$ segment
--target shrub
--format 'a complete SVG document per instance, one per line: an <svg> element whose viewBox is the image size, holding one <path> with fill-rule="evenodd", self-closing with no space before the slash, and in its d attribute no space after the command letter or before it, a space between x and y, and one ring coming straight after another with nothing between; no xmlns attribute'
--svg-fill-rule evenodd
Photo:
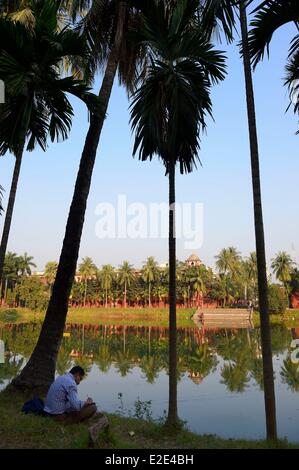
<svg viewBox="0 0 299 470"><path fill-rule="evenodd" d="M277 285L270 285L269 288L269 313L272 314L284 314L286 309L288 305L288 302L285 290L281 287Z"/></svg>
<svg viewBox="0 0 299 470"><path fill-rule="evenodd" d="M15 322L20 316L17 310L15 309L8 309L0 311L0 321L5 322Z"/></svg>

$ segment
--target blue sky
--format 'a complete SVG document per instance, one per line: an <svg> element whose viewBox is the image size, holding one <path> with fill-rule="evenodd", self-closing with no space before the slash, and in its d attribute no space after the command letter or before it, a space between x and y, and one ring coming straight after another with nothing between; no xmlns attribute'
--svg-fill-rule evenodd
<svg viewBox="0 0 299 470"><path fill-rule="evenodd" d="M255 248L249 148L242 65L236 44L227 47L223 43L221 49L227 49L228 63L228 76L224 82L212 90L214 122L209 120L207 134L203 135L200 156L203 166L190 175L177 175L177 198L178 202L202 203L204 208L203 245L196 252L206 265L214 266L214 256L224 247L235 245L245 257ZM293 27L287 26L277 33L272 44L270 58L259 65L254 75L260 154L267 258L268 262L279 250L287 250L299 263L299 221L298 212L299 188L299 165L298 152L299 136L294 135L299 126L298 120L291 110L284 114L289 102L287 90L283 85L284 68L290 40L294 32ZM97 239L94 228L99 217L95 214L96 205L103 202L116 203L118 195L126 195L128 202L155 203L168 202L168 184L162 165L157 161L145 163L132 158L133 139L129 125L128 101L124 90L116 82L113 92L99 147L88 204L79 258L90 255L98 266L109 263L116 266L126 259L138 267L152 254L160 263L167 260L168 250L167 239L147 240L118 239L110 240ZM38 269L42 270L47 261L59 259L67 216L88 124L86 110L82 104L73 99L75 115L69 141L57 144L50 144L46 154L39 149L24 156L8 249L20 254L26 251L34 257ZM6 188L5 200L6 205L14 161L13 156L6 156L0 159L0 182ZM178 240L177 257L185 260L193 250L185 250L183 240ZM0 230L4 223L1 217Z"/></svg>

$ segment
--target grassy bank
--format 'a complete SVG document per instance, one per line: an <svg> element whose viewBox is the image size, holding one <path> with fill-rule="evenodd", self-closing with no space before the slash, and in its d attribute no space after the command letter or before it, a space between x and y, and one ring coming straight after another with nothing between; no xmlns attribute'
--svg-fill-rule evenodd
<svg viewBox="0 0 299 470"><path fill-rule="evenodd" d="M294 327L299 327L299 309L287 309L284 315L271 315L270 318L270 323L273 325L278 324L282 324L289 328ZM260 319L259 314L255 312L253 318L254 322L254 326L258 327L259 325L260 327Z"/></svg>
<svg viewBox="0 0 299 470"><path fill-rule="evenodd" d="M138 419L126 418L107 414L110 424L108 437L101 435L98 444L98 448L115 449L194 449L218 449L231 448L235 449L276 448L299 448L299 444L290 444L284 440L272 445L264 441L258 441L222 439L214 435L199 435L183 430L174 435L167 433L163 425ZM0 448L32 448L36 449L43 448L55 449L60 448L66 449L87 448L88 444L88 430L86 424L73 425L68 427L63 427L48 418L30 415L25 415L20 411L23 403L27 398L18 392L10 391L0 392L0 410L1 414L0 427ZM133 438L129 436L134 432Z"/></svg>
<svg viewBox="0 0 299 470"><path fill-rule="evenodd" d="M103 308L105 307L83 308L78 308L70 308L67 317L67 323L105 324L108 325L117 324L145 326L149 325L154 326L168 326L168 308L126 308L122 309L118 308ZM16 308L17 316L15 319L11 315L11 321L16 323L36 321L43 321L45 312L34 312L28 309L22 308ZM179 326L190 326L195 325L190 318L196 310L195 308L182 309L177 309L177 320ZM9 309L2 309L0 311L0 321L4 319L3 313ZM9 319L9 315L6 317Z"/></svg>
<svg viewBox="0 0 299 470"><path fill-rule="evenodd" d="M109 325L113 324L139 326L168 326L168 308L125 308L127 309L98 307L90 308L80 308L70 308L67 317L67 323L104 324ZM17 308L17 317L7 315L5 320L4 312L9 309L0 308L0 323L4 320L7 322L17 323L37 321L43 321L45 312L34 312L25 308ZM284 316L278 315L271 315L270 320L271 324L283 324L288 327L299 327L299 309L287 310ZM177 320L178 326L185 327L194 326L194 322L190 318L196 310L195 308L183 308L177 310ZM254 323L257 328L260 324L259 314L255 312L253 317Z"/></svg>

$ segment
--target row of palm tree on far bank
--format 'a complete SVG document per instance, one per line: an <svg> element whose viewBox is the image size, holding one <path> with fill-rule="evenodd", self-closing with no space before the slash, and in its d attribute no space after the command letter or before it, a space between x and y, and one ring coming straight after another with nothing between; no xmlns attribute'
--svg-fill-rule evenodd
<svg viewBox="0 0 299 470"><path fill-rule="evenodd" d="M144 160L156 154L160 157L169 176L170 192L170 206L175 200L175 167L178 162L182 172L191 172L198 156L200 132L205 128L206 115L211 113L210 89L212 84L223 79L225 70L223 56L211 47L210 40L219 19L222 23L227 38L231 40L235 18L235 8L240 13L252 164L259 294L262 330L262 341L265 381L265 395L271 397L266 407L268 437L276 438L274 387L267 296L267 284L262 212L261 206L258 150L250 59L250 54L255 57L254 45L263 51L269 40L248 43L246 13L247 1L243 0L239 2L224 0L201 2L183 0L170 2L155 2L108 1L84 2L85 7L90 6L83 25L88 28L89 37L94 39L92 50L97 56L89 64L94 71L99 62L106 58L106 66L97 106L91 109L90 125L81 161L69 216L60 260L43 328L34 353L18 379L14 381L15 386L48 385L54 377L55 363L62 336L78 255L86 205L97 148L115 76L118 70L125 85L131 91L138 71L146 70L142 66L146 63L147 75L141 74L142 84L133 95L132 108L132 124L136 132L136 143L134 153L140 150L139 156ZM170 209L169 260L170 324L171 328L170 353L173 368L175 364L175 279L175 241L173 229L173 214ZM280 17L279 24L273 22L273 31L284 22L298 22L296 1L284 2L286 9L293 5L293 16ZM263 2L257 14L268 15L273 9L282 7L280 0ZM21 154L23 142L18 136L15 146L10 145L17 155ZM176 410L173 406L169 420L172 424L177 420ZM138 25L137 35L130 34L132 26ZM19 3L6 1L7 11L11 12L9 5ZM133 37L140 39L134 45L128 41ZM60 9L65 2L54 2ZM7 221L10 226L11 214L9 210ZM74 2L80 9L83 2ZM15 196L16 185L12 192L12 200ZM41 129L47 128L47 123L42 123ZM149 58L145 51L150 53L151 60L141 60ZM163 87L157 88L158 83L163 83ZM20 129L25 134L24 124ZM35 5L42 2L28 2ZM190 91L184 86L187 82ZM259 37L256 30L252 33ZM155 17L159 21L153 24ZM175 396L171 403L177 401Z"/></svg>
<svg viewBox="0 0 299 470"><path fill-rule="evenodd" d="M169 270L167 265L160 266L154 257L149 257L141 268L137 269L126 260L117 269L108 264L98 269L91 257L85 257L79 265L76 276L76 280L73 284L69 304L73 306L100 306L111 307L115 306L128 307L142 306L164 307L168 304L169 294L168 288L169 278ZM209 307L241 306L246 307L250 302L257 308L258 291L256 254L252 252L249 257L243 258L235 247L229 247L224 249L215 257L217 273L202 263L198 266L191 266L177 259L176 266L176 285L177 305L187 308L205 306ZM2 303L12 307L21 306L43 311L47 306L56 274L58 263L53 261L46 264L44 272L30 277L32 273L32 268L36 267L31 256L25 253L22 257L10 252L5 257L3 282L0 290ZM281 290L281 295L290 301L291 295L299 292L299 271L291 257L285 252L279 252L273 259L271 265L276 278L282 284L278 285L272 284L276 287L275 294ZM276 312L271 303L270 311Z"/></svg>

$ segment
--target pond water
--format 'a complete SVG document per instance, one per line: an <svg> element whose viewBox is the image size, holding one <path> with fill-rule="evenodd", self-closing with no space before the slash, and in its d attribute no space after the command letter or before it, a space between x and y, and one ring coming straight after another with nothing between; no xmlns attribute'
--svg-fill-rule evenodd
<svg viewBox="0 0 299 470"><path fill-rule="evenodd" d="M265 438L264 398L262 388L262 367L260 329L236 328L232 329L195 327L178 328L178 409L180 418L185 421L189 429L198 433L215 434L223 437L238 438ZM162 418L168 407L168 329L164 327L144 327L109 325L67 325L57 363L57 374L63 374L75 364L81 365L88 374L78 388L81 400L91 395L100 409L132 416ZM278 431L280 437L287 437L290 441L299 442L299 365L291 361L291 340L299 337L299 329L289 330L282 326L274 326L272 330L272 340L277 410ZM5 343L5 363L0 365L0 389L4 388L24 365L30 356L39 333L39 326L34 324L6 325L0 330L0 337Z"/></svg>

